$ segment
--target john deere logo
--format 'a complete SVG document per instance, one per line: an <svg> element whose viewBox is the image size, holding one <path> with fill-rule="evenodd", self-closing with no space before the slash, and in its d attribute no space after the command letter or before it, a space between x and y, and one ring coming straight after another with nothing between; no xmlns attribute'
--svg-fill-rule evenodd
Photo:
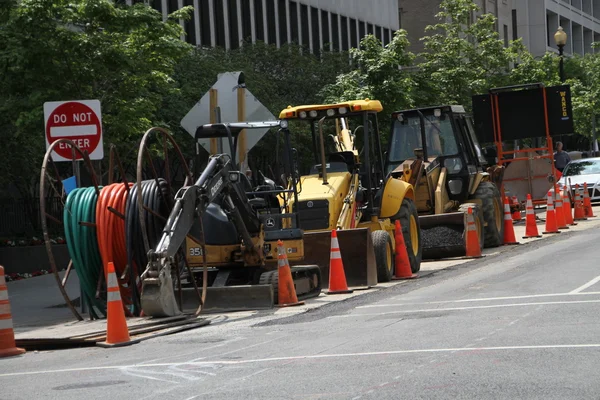
<svg viewBox="0 0 600 400"><path fill-rule="evenodd" d="M310 208L312 208L314 204L312 201L308 201L307 203L307 207Z"/></svg>

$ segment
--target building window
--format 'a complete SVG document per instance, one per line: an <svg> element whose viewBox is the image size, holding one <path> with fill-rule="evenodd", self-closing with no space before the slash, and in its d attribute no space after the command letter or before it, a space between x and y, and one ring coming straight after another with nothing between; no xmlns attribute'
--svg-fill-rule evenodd
<svg viewBox="0 0 600 400"><path fill-rule="evenodd" d="M267 18L268 36L265 41L269 43L276 44L276 22L275 5L274 0L270 0L266 2L267 6Z"/></svg>
<svg viewBox="0 0 600 400"><path fill-rule="evenodd" d="M359 36L361 41L366 35L365 30L365 23L361 21L359 21Z"/></svg>
<svg viewBox="0 0 600 400"><path fill-rule="evenodd" d="M290 10L290 22L291 38L292 42L299 44L298 18L298 12L297 5L295 2L291 1L289 4Z"/></svg>
<svg viewBox="0 0 600 400"><path fill-rule="evenodd" d="M332 13L331 16L332 36L332 40L333 50L338 51L340 50L339 34L340 32L339 27L338 14Z"/></svg>
<svg viewBox="0 0 600 400"><path fill-rule="evenodd" d="M383 33L383 28L378 26L375 27L376 36L383 44L384 42Z"/></svg>
<svg viewBox="0 0 600 400"><path fill-rule="evenodd" d="M191 44L196 45L197 44L197 40L195 32L195 26L196 22L195 20L195 16L199 11L194 9L192 15L190 19L184 23L186 35L186 41ZM184 0L184 6L193 6L193 0Z"/></svg>
<svg viewBox="0 0 600 400"><path fill-rule="evenodd" d="M210 13L209 8L208 1L201 1L200 4L200 27L201 45L206 47L212 46L211 40L210 19Z"/></svg>
<svg viewBox="0 0 600 400"><path fill-rule="evenodd" d="M517 40L519 38L517 30L517 11L518 10L514 9L512 11L512 27L513 33L512 38L513 40Z"/></svg>
<svg viewBox="0 0 600 400"><path fill-rule="evenodd" d="M288 42L287 36L288 36L287 18L286 1L284 0L278 0L278 6L279 32L280 44L282 45Z"/></svg>
<svg viewBox="0 0 600 400"><path fill-rule="evenodd" d="M348 18L343 16L341 18L341 26L342 40L341 47L343 51L345 51L349 50L349 41L348 22Z"/></svg>
<svg viewBox="0 0 600 400"><path fill-rule="evenodd" d="M254 0L255 12L255 19L256 41L265 41L265 29L263 21L263 0Z"/></svg>
<svg viewBox="0 0 600 400"><path fill-rule="evenodd" d="M508 27L507 25L503 25L504 43L505 47L508 47L509 45L509 36Z"/></svg>
<svg viewBox="0 0 600 400"><path fill-rule="evenodd" d="M301 39L302 41L302 45L306 47L307 48L309 48L309 38L310 40L309 31L309 19L308 6L303 4L300 5L301 15L301 31L302 35Z"/></svg>
<svg viewBox="0 0 600 400"><path fill-rule="evenodd" d="M239 46L239 32L237 6L237 0L228 0L228 19L229 27L230 45L232 49L237 49Z"/></svg>
<svg viewBox="0 0 600 400"><path fill-rule="evenodd" d="M326 49L330 49L331 47L331 41L329 33L329 20L328 11L321 10L321 20L322 24L321 26L322 38L323 48Z"/></svg>
<svg viewBox="0 0 600 400"><path fill-rule="evenodd" d="M225 22L223 4L223 0L214 0L214 19L216 42L216 46L225 47Z"/></svg>
<svg viewBox="0 0 600 400"><path fill-rule="evenodd" d="M374 35L374 28L373 24L368 24L368 34L373 35Z"/></svg>
<svg viewBox="0 0 600 400"><path fill-rule="evenodd" d="M178 0L169 0L168 3L168 11L167 13L169 14L178 10L179 8L178 4Z"/></svg>
<svg viewBox="0 0 600 400"><path fill-rule="evenodd" d="M310 7L311 17L312 43L313 51L315 54L319 53L320 48L319 25L319 10L314 7Z"/></svg>
<svg viewBox="0 0 600 400"><path fill-rule="evenodd" d="M357 48L358 46L358 42L357 38L359 33L357 29L357 20L353 19L350 19L350 35L351 41L350 41L352 49L353 48Z"/></svg>
<svg viewBox="0 0 600 400"><path fill-rule="evenodd" d="M242 24L243 40L251 42L252 32L251 19L251 15L250 0L244 0L240 3L242 3Z"/></svg>

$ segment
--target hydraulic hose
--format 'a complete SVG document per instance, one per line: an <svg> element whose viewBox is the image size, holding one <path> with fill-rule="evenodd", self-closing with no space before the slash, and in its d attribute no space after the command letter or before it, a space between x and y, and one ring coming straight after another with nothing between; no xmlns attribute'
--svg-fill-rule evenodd
<svg viewBox="0 0 600 400"><path fill-rule="evenodd" d="M88 187L72 190L67 197L63 218L66 242L75 269L81 284L82 298L82 304L87 304L91 318L98 318L106 315L106 302L102 299L95 297L98 290L98 283L103 273L102 261L97 243L96 220L96 212L97 196L95 187Z"/></svg>
<svg viewBox="0 0 600 400"><path fill-rule="evenodd" d="M131 274L131 279L135 278L135 282L131 282L134 302L134 312L137 316L141 311L141 306L139 302L140 293L139 278L148 264L148 258L144 243L139 217L139 210L137 197L138 185L133 185L128 196L125 213L125 238L127 263L135 266L135 277ZM174 201L169 189L169 185L165 179L160 178L142 181L140 185L141 189L144 209L144 216L146 224L146 234L148 238L150 249L154 249L159 241Z"/></svg>
<svg viewBox="0 0 600 400"><path fill-rule="evenodd" d="M97 202L96 209L97 238L100 253L103 263L105 274L107 274L109 262L113 262L118 281L124 308L127 315L131 316L132 312L131 307L133 303L131 284L132 280L129 275L135 275L136 271L135 266L128 263L125 235L125 220L124 220L128 195L128 189L134 184L115 183L102 188ZM137 280L133 279L134 285Z"/></svg>

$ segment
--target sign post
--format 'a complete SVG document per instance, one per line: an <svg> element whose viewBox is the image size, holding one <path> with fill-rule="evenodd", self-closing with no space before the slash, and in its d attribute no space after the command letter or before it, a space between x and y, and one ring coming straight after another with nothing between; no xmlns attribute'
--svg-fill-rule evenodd
<svg viewBox="0 0 600 400"><path fill-rule="evenodd" d="M104 157L101 111L100 100L81 100L76 101L48 102L44 103L45 133L46 149L55 141L65 138L73 141L83 152L87 152L91 160L100 160ZM52 155L53 161L71 161L74 157L69 145L61 144L55 150ZM75 154L76 160L81 160L80 154Z"/></svg>

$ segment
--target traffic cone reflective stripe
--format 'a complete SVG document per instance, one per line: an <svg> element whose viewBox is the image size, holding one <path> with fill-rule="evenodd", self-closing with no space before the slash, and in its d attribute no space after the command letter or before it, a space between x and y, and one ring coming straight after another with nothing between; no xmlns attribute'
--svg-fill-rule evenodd
<svg viewBox="0 0 600 400"><path fill-rule="evenodd" d="M287 258L287 254L284 247L283 242L279 239L278 244L278 297L277 306L280 307L297 306L305 303L302 301L298 301L290 267Z"/></svg>
<svg viewBox="0 0 600 400"><path fill-rule="evenodd" d="M549 191L547 194L547 202L546 223L545 230L542 234L548 234L561 233L558 229L554 207L553 194Z"/></svg>
<svg viewBox="0 0 600 400"><path fill-rule="evenodd" d="M141 340L132 340L130 337L120 292L118 281L113 263L109 261L107 268L107 326L106 341L97 344L102 347L111 347L131 345Z"/></svg>
<svg viewBox="0 0 600 400"><path fill-rule="evenodd" d="M579 188L579 187L578 183L575 188L575 203L574 220L577 221L583 220L587 220L587 217L585 215L584 207L583 206L583 202Z"/></svg>
<svg viewBox="0 0 600 400"><path fill-rule="evenodd" d="M467 224L466 257L471 258L482 258L481 245L479 241L479 236L477 232L475 220L472 207L469 207L467 214Z"/></svg>
<svg viewBox="0 0 600 400"><path fill-rule="evenodd" d="M12 318L5 277L4 268L0 265L0 358L15 356L25 353L24 349L16 347Z"/></svg>
<svg viewBox="0 0 600 400"><path fill-rule="evenodd" d="M526 204L526 229L525 236L523 236L524 239L531 238L536 238L543 237L539 233L536 222L534 208L533 209L532 199L530 194L528 194Z"/></svg>
<svg viewBox="0 0 600 400"><path fill-rule="evenodd" d="M563 192L563 209L566 219L566 223L569 225L573 226L574 225L578 225L574 222L573 215L573 211L571 205L570 197L568 193L566 186Z"/></svg>
<svg viewBox="0 0 600 400"><path fill-rule="evenodd" d="M591 200L589 196L589 190L588 192L587 182L584 183L583 202L584 212L586 217L591 218L596 217L593 213L592 205L591 204Z"/></svg>
<svg viewBox="0 0 600 400"><path fill-rule="evenodd" d="M348 288L342 259L336 230L332 230L331 237L330 263L329 274L329 289L327 294L335 294L349 293L354 292Z"/></svg>
<svg viewBox="0 0 600 400"><path fill-rule="evenodd" d="M513 221L521 221L522 219L521 213L519 209L519 201L517 196L516 195L512 197L512 203L517 207L513 213L512 212L512 217Z"/></svg>
<svg viewBox="0 0 600 400"><path fill-rule="evenodd" d="M504 197L504 245L515 245L520 243L516 239L514 229L513 222L510 210L510 206L508 197Z"/></svg>
<svg viewBox="0 0 600 400"><path fill-rule="evenodd" d="M562 197L559 190L555 188L555 207L554 205L555 211L557 224L559 229L570 229L567 225L562 202Z"/></svg>
<svg viewBox="0 0 600 400"><path fill-rule="evenodd" d="M403 236L401 224L399 220L395 220L395 232L394 237L395 241L394 274L393 280L413 279L418 277L418 275L412 273L410 262L406 248L406 245Z"/></svg>

